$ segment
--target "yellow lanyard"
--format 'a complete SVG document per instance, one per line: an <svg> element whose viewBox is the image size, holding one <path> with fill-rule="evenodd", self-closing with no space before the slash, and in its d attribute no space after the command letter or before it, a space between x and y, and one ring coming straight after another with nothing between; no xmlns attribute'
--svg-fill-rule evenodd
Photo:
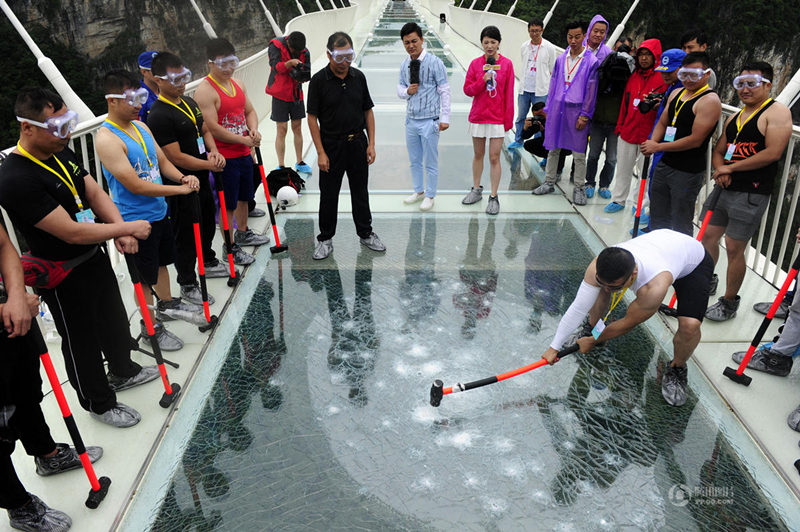
<svg viewBox="0 0 800 532"><path fill-rule="evenodd" d="M232 80L231 79L232 94L209 74L208 77L215 84L226 94L231 97L235 97L236 95L236 87Z"/></svg>
<svg viewBox="0 0 800 532"><path fill-rule="evenodd" d="M127 135L135 142L137 142L143 149L149 165L152 169L153 163L151 162L147 148L142 136L135 124L131 123L139 138L139 141L135 138L127 131L114 122L109 119L105 121L114 126Z"/></svg>
<svg viewBox="0 0 800 532"><path fill-rule="evenodd" d="M748 121L754 116L764 107L770 102L772 101L772 98L768 98L752 113L745 119L744 123L740 123L742 112L743 114L744 109L740 110L737 115L736 122L737 133L733 140L732 144L735 144L739 134Z"/></svg>
<svg viewBox="0 0 800 532"><path fill-rule="evenodd" d="M689 101L709 87L710 85L706 84L698 90L693 93L690 97L683 101L680 100L681 97L686 90L684 87L681 92L677 98L675 109L675 113L671 125L675 126L678 116L681 110L685 103Z"/></svg>
<svg viewBox="0 0 800 532"><path fill-rule="evenodd" d="M195 127L197 132L197 136L200 137L200 132L197 126L197 121L195 115L191 111L187 103L181 98L180 102L187 107L185 108L190 112L188 112L181 107L168 100L159 94L158 99L174 107L180 111L190 119Z"/></svg>
<svg viewBox="0 0 800 532"><path fill-rule="evenodd" d="M83 206L74 183L71 177L64 166L54 154L53 157L56 161L65 175L63 176L53 169L34 157L21 146L19 142L16 145L21 154L38 165L56 175L68 188L72 194L79 209L83 211Z"/></svg>
<svg viewBox="0 0 800 532"><path fill-rule="evenodd" d="M628 286L620 292L616 292L612 294L612 298L611 305L609 310L603 319L603 323L607 320L609 316L614 309L619 303L622 299L628 288ZM631 285L636 281L636 275L634 275L632 280Z"/></svg>

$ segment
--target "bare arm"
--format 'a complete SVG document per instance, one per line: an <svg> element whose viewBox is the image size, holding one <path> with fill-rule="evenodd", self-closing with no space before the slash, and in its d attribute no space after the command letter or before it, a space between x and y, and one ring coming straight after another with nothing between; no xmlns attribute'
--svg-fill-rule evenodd
<svg viewBox="0 0 800 532"><path fill-rule="evenodd" d="M376 155L375 150L375 123L373 110L371 109L365 111L365 119L368 138L367 157L368 164L372 164L375 160Z"/></svg>
<svg viewBox="0 0 800 532"><path fill-rule="evenodd" d="M714 93L711 93L702 97L695 106L696 113L692 128L691 134L685 137L672 142L663 142L659 144L660 151L667 152L675 152L684 151L701 146L705 140L715 127L721 115L721 103L718 96Z"/></svg>
<svg viewBox="0 0 800 532"><path fill-rule="evenodd" d="M723 128L722 133L712 151L712 168L717 169L724 166L724 156L727 150L728 141L726 132L728 124L736 115L732 115L726 122Z"/></svg>
<svg viewBox="0 0 800 532"><path fill-rule="evenodd" d="M0 225L0 270L8 297L7 301L0 305L0 316L2 316L3 327L10 337L24 336L29 330L32 318L36 314L38 307L38 297L32 294L28 294L25 289L22 266L18 255L5 230Z"/></svg>
<svg viewBox="0 0 800 532"><path fill-rule="evenodd" d="M247 94L244 84L238 83L245 94L245 117L248 130L248 135L251 140L250 147L260 146L261 135L259 131L258 117L257 112L251 102Z"/></svg>
<svg viewBox="0 0 800 532"><path fill-rule="evenodd" d="M625 334L631 330L637 325L644 322L657 312L673 280L671 274L667 272L662 272L649 282L640 288L634 301L630 304L624 317L609 324L599 336L596 341L600 342L612 339Z"/></svg>
<svg viewBox="0 0 800 532"><path fill-rule="evenodd" d="M308 114L307 117L307 122L318 157L318 165L321 171L326 171L329 169L329 160L322 143L318 120L316 115Z"/></svg>
<svg viewBox="0 0 800 532"><path fill-rule="evenodd" d="M227 130L218 123L218 118L217 107L219 104L219 97L215 90L211 87L208 81L204 80L198 87L194 95L194 98L200 108L204 118L205 122L215 139L232 144L245 144L249 146L249 137L235 134Z"/></svg>
<svg viewBox="0 0 800 532"><path fill-rule="evenodd" d="M120 223L124 222L118 209L112 200L99 184L95 180L91 175L88 174L83 177L86 198L90 208L99 220L107 224Z"/></svg>
<svg viewBox="0 0 800 532"><path fill-rule="evenodd" d="M35 227L52 235L70 244L85 245L99 243L122 236L134 236L138 238L146 238L150 232L150 223L141 220L130 222L100 223L81 223L74 221L63 207L59 206L35 224Z"/></svg>
<svg viewBox="0 0 800 532"><path fill-rule="evenodd" d="M762 117L765 121L765 149L745 159L740 160L725 166L731 172L738 172L758 169L768 165L780 159L788 143L792 133L792 120L791 113L787 107L780 103L776 102L766 111Z"/></svg>

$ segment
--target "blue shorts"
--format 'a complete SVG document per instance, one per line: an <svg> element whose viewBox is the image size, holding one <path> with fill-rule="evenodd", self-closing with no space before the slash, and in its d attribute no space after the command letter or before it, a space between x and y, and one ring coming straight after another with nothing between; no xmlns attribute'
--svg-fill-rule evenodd
<svg viewBox="0 0 800 532"><path fill-rule="evenodd" d="M233 211L236 207L236 201L248 202L254 198L253 176L254 172L253 158L249 155L241 157L227 159L225 167L219 174L221 176L226 202L226 210Z"/></svg>

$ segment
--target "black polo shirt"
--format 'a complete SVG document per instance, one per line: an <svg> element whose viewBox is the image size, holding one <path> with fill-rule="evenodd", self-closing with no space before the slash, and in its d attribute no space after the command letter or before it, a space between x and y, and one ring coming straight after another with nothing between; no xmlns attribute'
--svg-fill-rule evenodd
<svg viewBox="0 0 800 532"><path fill-rule="evenodd" d="M341 136L362 131L366 128L365 112L375 106L370 96L365 76L361 71L351 66L344 79L337 78L328 65L312 77L309 84L307 99L307 113L316 116L319 120L321 135L323 139L327 136Z"/></svg>
<svg viewBox="0 0 800 532"><path fill-rule="evenodd" d="M192 98L184 96L180 105L183 112L172 105L157 99L149 111L147 125L152 132L156 142L160 146L165 146L177 142L182 153L201 159L207 159L206 154L200 154L197 140L199 131L202 136L203 117L199 107ZM182 173L194 175L201 179L208 179L208 170L190 170L179 168ZM186 113L192 114L196 121L196 127L190 118ZM177 184L165 178L164 184Z"/></svg>

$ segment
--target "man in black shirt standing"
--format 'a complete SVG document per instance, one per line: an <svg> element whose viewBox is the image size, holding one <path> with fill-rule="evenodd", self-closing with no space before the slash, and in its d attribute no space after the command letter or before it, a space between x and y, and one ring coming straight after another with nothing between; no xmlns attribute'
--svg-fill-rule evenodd
<svg viewBox="0 0 800 532"><path fill-rule="evenodd" d="M348 174L353 218L361 244L374 251L382 252L387 249L372 229L368 192L368 166L375 161L375 123L372 109L373 105L364 74L351 66L355 53L350 36L343 32L337 32L328 37L327 48L329 65L314 75L310 81L307 102L308 124L317 151L320 174L320 196L319 219L320 232L313 258L317 260L325 259L333 251L332 240L336 229L339 193L344 173ZM367 136L363 135L366 127Z"/></svg>
<svg viewBox="0 0 800 532"><path fill-rule="evenodd" d="M127 427L137 424L141 417L137 411L117 401L115 392L155 379L159 374L155 366L142 367L130 359L131 338L127 315L119 291L117 280L105 251L97 245L112 238L119 252L132 254L138 251L138 239L146 239L150 233L150 223L141 220L125 222L111 199L81 165L79 159L67 146L78 115L69 110L58 95L46 89L26 89L19 93L14 110L20 125L20 141L0 168L0 203L7 210L14 225L23 235L33 256L52 261L67 261L74 268L58 285L39 289L53 316L57 330L60 335L67 374L82 406L96 419L116 427ZM105 374L103 358L108 362L109 372Z"/></svg>
<svg viewBox="0 0 800 532"><path fill-rule="evenodd" d="M193 75L184 65L180 58L168 52L160 52L152 61L152 71L159 89L159 97L151 108L148 118L148 126L167 157L183 174L195 175L199 180L200 223L204 265L206 277L227 277L227 271L224 265L218 260L211 246L215 230L215 203L209 180L209 171L220 171L225 165L225 159L217 150L215 141L204 121L199 107L193 99L183 95L187 84ZM178 275L177 280L181 288L181 298L197 305L203 305L195 271L195 260L196 254L193 225L193 202L198 201L194 195L167 197L169 213L175 236L177 255L175 264ZM209 295L209 305L215 301Z"/></svg>

